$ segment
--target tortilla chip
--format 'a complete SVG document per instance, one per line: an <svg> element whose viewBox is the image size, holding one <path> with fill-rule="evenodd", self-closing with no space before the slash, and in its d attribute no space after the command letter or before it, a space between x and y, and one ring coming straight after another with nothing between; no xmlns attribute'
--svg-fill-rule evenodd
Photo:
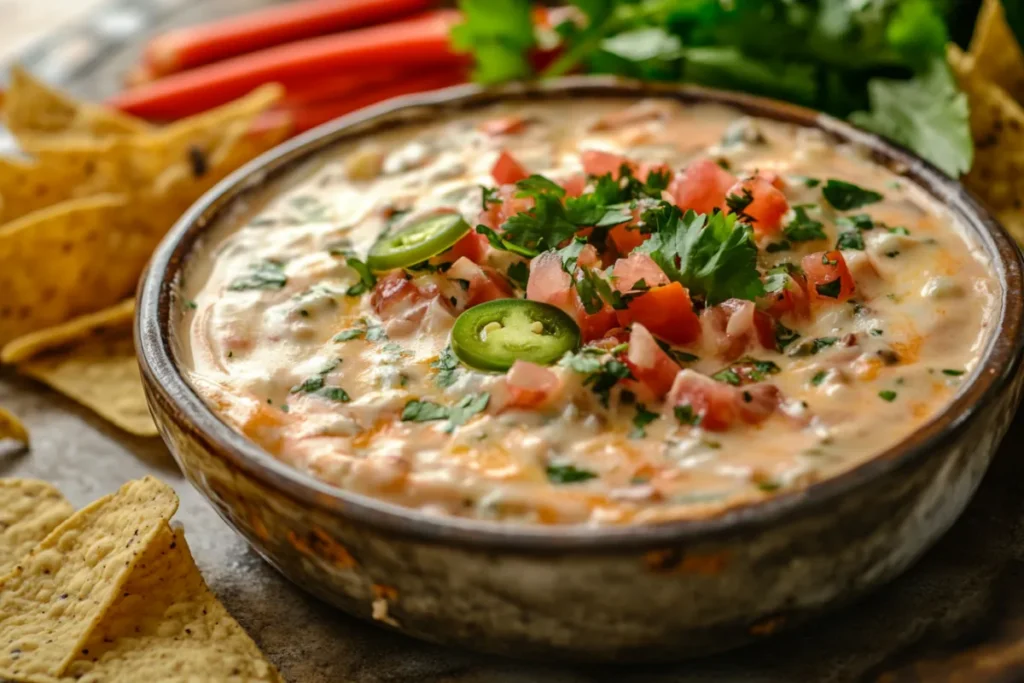
<svg viewBox="0 0 1024 683"><path fill-rule="evenodd" d="M974 31L969 51L974 60L976 75L992 82L1001 87L1018 102L1024 103L1024 53L1015 35L1007 22L1003 5L999 0L984 0Z"/></svg>
<svg viewBox="0 0 1024 683"><path fill-rule="evenodd" d="M965 185L984 200L995 213L1003 219L1004 225L1020 241L1024 241L1024 233L1019 216L1024 208L1024 108L999 87L979 76L973 58L952 46L950 50L949 59L961 88L967 95L971 111L971 128L975 146L975 162L970 172L964 179Z"/></svg>
<svg viewBox="0 0 1024 683"><path fill-rule="evenodd" d="M179 502L174 490L151 477L127 483L117 493L103 498L74 514L57 527L8 574L0 579L0 677L22 680L32 677L61 675L80 652L84 644L121 592L122 587L152 542L163 533Z"/></svg>
<svg viewBox="0 0 1024 683"><path fill-rule="evenodd" d="M0 442L7 440L13 440L25 446L29 445L29 436L27 431L20 421L12 414L0 406Z"/></svg>
<svg viewBox="0 0 1024 683"><path fill-rule="evenodd" d="M119 593L119 597L87 640L81 652L66 670L66 674L83 683L103 683L109 681L281 681L272 664L266 661L257 646L207 587L192 558L183 533L164 524L159 534L152 542Z"/></svg>
<svg viewBox="0 0 1024 683"><path fill-rule="evenodd" d="M59 392L71 398L127 432L141 436L156 436L158 432L149 413L130 329L95 338L88 339L56 352L50 352L21 363L16 367L21 372L47 384Z"/></svg>
<svg viewBox="0 0 1024 683"><path fill-rule="evenodd" d="M130 135L151 130L151 126L142 120L99 105L78 102L48 87L32 76L22 67L15 65L10 69L11 81L3 101L3 112L4 122L14 135L19 138L40 135L82 134L96 137Z"/></svg>
<svg viewBox="0 0 1024 683"><path fill-rule="evenodd" d="M4 294L0 307L0 347L18 337L118 303L133 294L139 277L162 234L154 234L132 218L138 208L129 206L127 198L119 195L101 195L95 197L70 201L31 214L0 229L0 289Z"/></svg>
<svg viewBox="0 0 1024 683"><path fill-rule="evenodd" d="M74 512L73 507L56 488L45 482L35 480L15 479L0 479L0 576L6 576L14 567L18 559L26 555L54 529Z"/></svg>
<svg viewBox="0 0 1024 683"><path fill-rule="evenodd" d="M112 307L76 318L63 324L37 331L16 339L9 343L0 350L0 364L14 364L24 361L47 351L51 351L90 339L108 337L112 332L131 333L134 317L135 299L128 299Z"/></svg>

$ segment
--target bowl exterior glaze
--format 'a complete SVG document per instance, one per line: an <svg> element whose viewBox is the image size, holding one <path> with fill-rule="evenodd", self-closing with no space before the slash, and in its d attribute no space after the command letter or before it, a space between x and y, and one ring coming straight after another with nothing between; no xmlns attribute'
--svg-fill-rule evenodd
<svg viewBox="0 0 1024 683"><path fill-rule="evenodd" d="M297 585L350 613L425 640L511 656L544 659L631 661L678 659L720 651L775 632L854 599L905 570L953 523L973 494L1013 416L1021 396L1021 255L1012 241L958 185L909 154L814 112L744 96L677 87L663 88L594 79L572 79L553 85L484 92L470 86L410 99L333 123L283 146L236 173L197 204L172 231L155 257L141 290L136 333L147 397L161 434L187 477L262 556ZM973 375L949 410L896 448L834 479L714 518L623 529L551 529L434 518L329 487L284 466L221 422L188 387L175 367L171 338L173 290L182 264L207 223L239 197L340 141L412 119L438 116L505 98L633 96L646 95L727 103L755 114L821 128L836 136L866 144L877 160L903 172L947 203L991 256L1006 290L997 329L982 368Z"/></svg>

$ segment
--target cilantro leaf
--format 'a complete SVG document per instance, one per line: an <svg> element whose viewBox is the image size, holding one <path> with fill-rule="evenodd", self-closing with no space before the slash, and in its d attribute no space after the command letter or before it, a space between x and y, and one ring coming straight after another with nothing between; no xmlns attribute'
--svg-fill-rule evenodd
<svg viewBox="0 0 1024 683"><path fill-rule="evenodd" d="M376 277L367 264L350 252L345 254L346 264L354 270L359 276L360 280L346 290L346 296L359 296L372 289L376 284Z"/></svg>
<svg viewBox="0 0 1024 683"><path fill-rule="evenodd" d="M247 273L236 278L229 284L229 291L240 291L256 289L281 289L287 284L287 277L283 272L284 264L278 261L267 259L250 265Z"/></svg>
<svg viewBox="0 0 1024 683"><path fill-rule="evenodd" d="M472 52L475 59L473 79L478 82L490 84L530 77L533 71L529 59L529 54L536 42L530 10L530 4L521 0L459 0L458 5L465 20L451 30L451 44L457 51Z"/></svg>
<svg viewBox="0 0 1024 683"><path fill-rule="evenodd" d="M514 285L520 289L525 290L527 286L529 277L529 267L524 261L517 261L509 265L506 273L507 277Z"/></svg>
<svg viewBox="0 0 1024 683"><path fill-rule="evenodd" d="M904 145L913 150L951 176L956 177L970 169L973 158L973 146L969 122L969 111L966 97L957 87L944 58L939 58L924 72L909 80L872 79L867 85L871 108L869 112L856 112L850 117L853 123Z"/></svg>
<svg viewBox="0 0 1024 683"><path fill-rule="evenodd" d="M413 399L407 402L401 415L401 421L423 422L446 419L449 417L449 408L445 406L429 401Z"/></svg>
<svg viewBox="0 0 1024 683"><path fill-rule="evenodd" d="M635 405L636 413L632 421L633 427L629 434L629 438L643 438L647 435L645 427L661 416L659 414L648 410L646 406L640 402Z"/></svg>
<svg viewBox="0 0 1024 683"><path fill-rule="evenodd" d="M862 233L857 230L841 232L837 238L836 249L845 250L858 250L862 251L866 248Z"/></svg>
<svg viewBox="0 0 1024 683"><path fill-rule="evenodd" d="M576 483L586 481L597 477L597 475L587 470L580 469L572 465L553 465L549 464L546 468L546 474L549 481L556 484L565 484Z"/></svg>
<svg viewBox="0 0 1024 683"><path fill-rule="evenodd" d="M560 244L574 235L577 229L576 225L569 221L559 193L532 188L530 191L536 202L530 210L521 212L509 217L503 225L501 239L505 243L519 248L512 250L525 255L534 256L543 251L557 248Z"/></svg>
<svg viewBox="0 0 1024 683"><path fill-rule="evenodd" d="M490 396L486 391L479 394L469 394L464 397L449 410L449 422L444 431L452 431L456 426L460 426L464 424L475 415L485 410L489 402Z"/></svg>
<svg viewBox="0 0 1024 683"><path fill-rule="evenodd" d="M449 345L444 350L438 358L429 365L438 372L435 377L435 382L439 387L446 388L452 386L455 382L461 369L461 364Z"/></svg>
<svg viewBox="0 0 1024 683"><path fill-rule="evenodd" d="M794 215L793 220L784 227L783 231L787 239L793 242L811 241L828 238L823 229L823 224L819 221L813 219L808 215L806 206L798 205L793 207Z"/></svg>
<svg viewBox="0 0 1024 683"><path fill-rule="evenodd" d="M730 298L753 300L765 293L757 267L757 249L749 226L737 222L736 216L717 213L708 216L689 211L684 215L678 208L663 201L658 207L645 213L645 220L654 224L656 232L638 249L649 254L670 279L680 282L694 295L704 296L710 306Z"/></svg>
<svg viewBox="0 0 1024 683"><path fill-rule="evenodd" d="M821 191L826 199L836 210L845 211L859 208L863 206L881 201L884 197L880 193L860 187L851 183L835 179L829 179Z"/></svg>

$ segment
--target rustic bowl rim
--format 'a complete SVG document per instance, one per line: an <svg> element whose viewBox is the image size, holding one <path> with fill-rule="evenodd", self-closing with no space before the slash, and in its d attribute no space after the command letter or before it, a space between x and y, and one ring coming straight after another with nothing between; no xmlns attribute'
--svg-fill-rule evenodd
<svg viewBox="0 0 1024 683"><path fill-rule="evenodd" d="M136 342L141 370L148 389L169 408L169 419L207 449L272 489L323 511L385 532L424 541L484 549L531 553L614 552L707 540L733 534L756 531L789 518L826 509L834 500L866 487L886 475L912 468L956 437L1000 395L1014 377L1024 349L1024 262L1015 242L961 184L907 150L832 117L799 106L745 94L684 85L643 83L620 78L587 76L537 83L517 83L495 88L466 85L399 98L341 117L280 145L241 168L210 190L177 221L155 252L139 290L136 324ZM879 163L904 170L903 175L946 205L990 259L1001 286L999 319L978 368L966 377L956 397L947 408L895 446L849 470L800 490L731 508L715 516L627 526L533 525L435 516L332 486L281 462L223 421L198 396L179 370L171 344L174 291L184 262L209 224L241 197L342 141L392 125L401 125L426 113L467 110L495 102L572 96L669 98L689 103L711 102L734 107L749 114L824 130L832 137L865 146Z"/></svg>

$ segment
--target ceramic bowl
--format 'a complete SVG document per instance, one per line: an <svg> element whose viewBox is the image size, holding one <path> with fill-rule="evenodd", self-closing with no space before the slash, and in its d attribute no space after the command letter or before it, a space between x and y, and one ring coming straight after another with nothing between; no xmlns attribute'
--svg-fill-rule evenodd
<svg viewBox="0 0 1024 683"><path fill-rule="evenodd" d="M682 86L654 86L612 79L580 78L487 91L471 85L395 100L333 122L278 147L232 175L193 206L173 228L155 254L139 294L136 341L150 407L166 443L189 480L263 557L297 585L352 614L421 639L516 657L594 661L665 660L708 654L763 637L857 598L906 569L955 521L978 485L1017 407L1022 385L1022 260L1017 246L963 187L912 154L828 116L787 104L742 95ZM270 182L353 138L502 101L578 98L663 97L690 103L718 102L757 116L818 128L836 140L860 143L881 163L933 194L965 226L990 260L1002 288L996 326L980 365L946 409L901 443L850 471L807 488L707 519L673 521L655 525L600 528L526 526L431 516L327 485L285 465L228 426L192 390L179 369L174 349L175 287L183 267L212 223Z"/></svg>

